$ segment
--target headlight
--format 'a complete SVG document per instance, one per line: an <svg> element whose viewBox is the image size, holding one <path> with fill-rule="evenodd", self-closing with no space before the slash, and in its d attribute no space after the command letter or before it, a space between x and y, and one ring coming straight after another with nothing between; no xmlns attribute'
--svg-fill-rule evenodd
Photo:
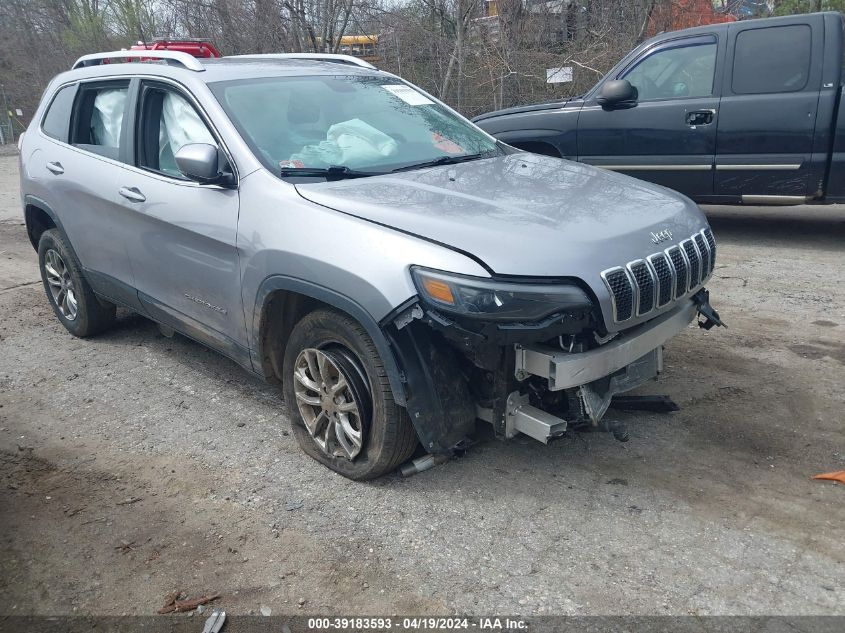
<svg viewBox="0 0 845 633"><path fill-rule="evenodd" d="M591 305L589 297L577 285L564 283L548 284L503 282L440 272L412 266L411 273L420 295L427 304L437 309L471 318L506 321L536 321L558 312L588 310Z"/></svg>

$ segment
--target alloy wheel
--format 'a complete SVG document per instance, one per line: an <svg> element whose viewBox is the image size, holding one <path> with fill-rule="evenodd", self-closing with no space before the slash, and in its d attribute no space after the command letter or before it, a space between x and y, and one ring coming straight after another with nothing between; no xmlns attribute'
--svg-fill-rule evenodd
<svg viewBox="0 0 845 633"><path fill-rule="evenodd" d="M361 453L364 443L365 420L369 406L369 391L363 381L363 376L348 356L337 351L308 348L300 351L294 366L294 390L299 411L310 435L323 452L331 456L345 458L352 461Z"/></svg>
<svg viewBox="0 0 845 633"><path fill-rule="evenodd" d="M50 249L45 252L44 262L47 284L54 303L63 317L69 321L74 321L78 314L78 307L73 280L70 276L70 272L62 258L57 251Z"/></svg>

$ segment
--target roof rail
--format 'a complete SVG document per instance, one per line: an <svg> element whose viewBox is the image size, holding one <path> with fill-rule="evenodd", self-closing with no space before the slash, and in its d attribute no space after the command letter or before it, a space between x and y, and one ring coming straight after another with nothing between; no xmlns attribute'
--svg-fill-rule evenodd
<svg viewBox="0 0 845 633"><path fill-rule="evenodd" d="M323 53L272 53L268 54L247 54L228 56L228 58L252 58L275 59L298 59L318 61L324 61L354 65L371 69L377 69L374 65L364 60L351 55Z"/></svg>
<svg viewBox="0 0 845 633"><path fill-rule="evenodd" d="M73 65L71 70L106 63L120 63L124 60L142 61L163 60L175 62L190 70L200 72L206 69L194 56L184 52L161 50L123 50L119 51L104 52L85 55L79 58ZM108 60L116 60L111 62Z"/></svg>

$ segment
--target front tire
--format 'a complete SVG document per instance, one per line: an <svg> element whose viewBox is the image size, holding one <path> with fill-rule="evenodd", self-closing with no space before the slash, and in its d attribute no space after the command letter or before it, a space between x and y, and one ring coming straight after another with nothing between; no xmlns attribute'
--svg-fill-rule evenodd
<svg viewBox="0 0 845 633"><path fill-rule="evenodd" d="M116 310L115 305L101 303L82 274L80 265L57 229L51 229L44 232L40 238L38 248L39 266L46 295L58 319L69 332L78 337L88 337L99 333L109 328L114 323Z"/></svg>
<svg viewBox="0 0 845 633"><path fill-rule="evenodd" d="M283 363L284 396L290 413L294 435L304 452L343 476L355 480L373 479L395 469L412 455L417 445L416 434L405 410L395 403L384 366L371 339L363 327L351 318L333 311L319 310L306 315L294 328L287 343Z"/></svg>

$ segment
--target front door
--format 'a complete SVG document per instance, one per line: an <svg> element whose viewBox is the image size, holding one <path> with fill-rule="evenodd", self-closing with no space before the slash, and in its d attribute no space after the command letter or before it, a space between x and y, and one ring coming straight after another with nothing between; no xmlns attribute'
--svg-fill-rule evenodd
<svg viewBox="0 0 845 633"><path fill-rule="evenodd" d="M719 101L716 76L719 43L714 35L702 35L663 42L645 52L614 77L607 79L627 79L637 90L638 96L635 103L613 108L604 108L595 101L600 88L589 97L580 115L578 125L578 160L667 186L693 197L713 195L713 165L716 143L716 126L719 113Z"/></svg>
<svg viewBox="0 0 845 633"><path fill-rule="evenodd" d="M238 189L196 183L185 178L177 168L174 156L183 145L193 143L220 144L191 98L176 87L163 82L141 81L134 130L135 166L127 166L118 179L124 206L132 211L128 249L141 302L153 318L166 325L170 325L240 361L247 352L245 323L240 290L239 258L236 243L239 207Z"/></svg>
<svg viewBox="0 0 845 633"><path fill-rule="evenodd" d="M741 23L731 26L729 54L731 72L725 83L719 113L716 164L716 195L742 198L745 202L766 202L766 197L781 196L801 198L812 194L823 178L826 154L813 163L813 145L822 69L822 22L808 15L808 23L742 29ZM818 176L811 180L811 172Z"/></svg>

